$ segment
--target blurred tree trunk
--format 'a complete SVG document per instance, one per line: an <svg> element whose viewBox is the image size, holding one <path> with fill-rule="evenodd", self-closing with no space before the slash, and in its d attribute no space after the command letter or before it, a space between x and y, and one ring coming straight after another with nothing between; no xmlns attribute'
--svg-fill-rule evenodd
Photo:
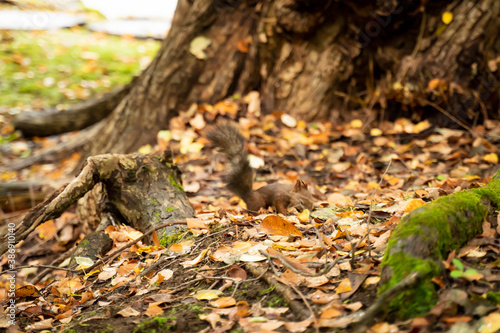
<svg viewBox="0 0 500 333"><path fill-rule="evenodd" d="M368 1L340 0L321 1L317 0L179 0L171 30L156 57L139 78L129 93L106 119L90 131L91 140L84 155L130 152L153 141L158 130L168 128L169 119L196 102L214 103L235 93L244 94L253 90L260 91L263 111L282 110L298 118L311 121L334 120L349 115L375 118L374 114L392 118L402 116L442 115L435 109L437 105L453 117L443 116L444 125L464 123L469 125L489 117L498 118L498 92L500 41L498 37L500 2L495 0L435 1L405 1L377 0ZM205 59L199 59L190 52L191 43L198 35L210 40ZM451 22L442 22L445 11L452 13Z"/></svg>

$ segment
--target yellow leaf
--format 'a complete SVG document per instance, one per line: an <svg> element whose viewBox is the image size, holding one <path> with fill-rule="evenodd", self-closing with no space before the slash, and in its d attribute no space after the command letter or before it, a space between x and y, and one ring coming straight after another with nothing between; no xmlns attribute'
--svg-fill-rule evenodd
<svg viewBox="0 0 500 333"><path fill-rule="evenodd" d="M487 316L483 318L484 322L484 324L479 330L480 333L489 333L498 332L499 329L500 331L500 313L496 312L498 313L492 313Z"/></svg>
<svg viewBox="0 0 500 333"><path fill-rule="evenodd" d="M377 136L381 136L383 133L381 129L377 128L372 128L370 131L370 135L375 137Z"/></svg>
<svg viewBox="0 0 500 333"><path fill-rule="evenodd" d="M200 262L208 252L208 248L201 252L199 256L192 260L189 260L182 263L180 264L185 268L186 268L194 266Z"/></svg>
<svg viewBox="0 0 500 333"><path fill-rule="evenodd" d="M498 155L495 153L491 153L484 156L483 155L483 160L490 163L494 164L498 164Z"/></svg>
<svg viewBox="0 0 500 333"><path fill-rule="evenodd" d="M359 119L355 119L351 121L350 124L352 128L361 128L363 126L363 122Z"/></svg>
<svg viewBox="0 0 500 333"><path fill-rule="evenodd" d="M346 278L342 280L336 290L337 295L338 294L346 292L352 291L351 283L349 279L347 278Z"/></svg>
<svg viewBox="0 0 500 333"><path fill-rule="evenodd" d="M219 298L219 296L222 292L219 290L198 290L194 296L196 299L201 300L210 300Z"/></svg>
<svg viewBox="0 0 500 333"><path fill-rule="evenodd" d="M447 11L443 13L442 18L443 23L447 25L451 23L453 19L453 14L451 12Z"/></svg>
<svg viewBox="0 0 500 333"><path fill-rule="evenodd" d="M431 126L430 122L428 120L424 120L424 121L417 123L414 128L414 133L419 133L428 128Z"/></svg>
<svg viewBox="0 0 500 333"><path fill-rule="evenodd" d="M310 213L308 209L306 209L296 217L302 222L309 222L310 217Z"/></svg>
<svg viewBox="0 0 500 333"><path fill-rule="evenodd" d="M138 151L141 154L150 154L152 151L152 146L148 144L146 145L145 145L139 148Z"/></svg>
<svg viewBox="0 0 500 333"><path fill-rule="evenodd" d="M209 45L211 44L211 40L203 36L198 36L193 39L190 44L190 53L194 55L197 59L203 60L207 58L207 54L204 52Z"/></svg>

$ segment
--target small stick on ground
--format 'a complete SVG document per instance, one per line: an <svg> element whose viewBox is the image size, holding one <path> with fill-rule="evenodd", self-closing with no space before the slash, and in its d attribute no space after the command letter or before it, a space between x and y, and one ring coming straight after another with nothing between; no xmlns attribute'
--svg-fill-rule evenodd
<svg viewBox="0 0 500 333"><path fill-rule="evenodd" d="M392 160L390 160L387 167L384 172L380 179L379 183L378 183L376 188L374 189L372 193L370 202L369 213L367 221L367 231L365 235L360 239L356 245L352 247L351 252L351 267L355 266L354 265L355 255L354 257L355 252L358 248L363 240L366 238L367 240L369 255L370 259L372 257L371 250L371 249L368 243L369 243L370 226L371 221L372 209L374 197L380 186L392 163Z"/></svg>
<svg viewBox="0 0 500 333"><path fill-rule="evenodd" d="M309 310L304 306L302 302L296 299L299 298L291 288L282 284L275 279L273 275L266 271L268 269L261 266L247 264L247 268L254 277L259 277L266 282L269 286L275 286L275 291L283 297L287 301L290 306L290 308L299 320L303 320L309 317Z"/></svg>

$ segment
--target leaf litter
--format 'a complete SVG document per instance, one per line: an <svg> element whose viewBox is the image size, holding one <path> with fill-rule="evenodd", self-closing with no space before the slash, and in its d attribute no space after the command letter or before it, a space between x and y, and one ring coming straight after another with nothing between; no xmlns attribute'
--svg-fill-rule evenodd
<svg viewBox="0 0 500 333"><path fill-rule="evenodd" d="M498 143L499 122L489 121L474 129L489 141L473 136L466 130L436 128L426 121L415 123L402 118L392 122L385 121L372 128L359 119L340 124L300 122L283 112L261 115L258 93L253 92L244 97L236 96L213 105L195 105L171 120L169 129L159 132L157 144L146 149L153 154L171 148L176 162L183 172L184 187L198 215L189 221L180 238L168 244L134 244L114 259L88 272L84 258L77 274L57 269L44 280L33 285L29 283L35 272L27 267L18 270L16 298L20 328L33 330L72 328L84 323L99 327L104 317L133 327L147 318L165 317L179 331L229 331L238 327L247 332L266 331L286 331L301 332L314 328L347 328L376 299L376 287L380 279L380 265L388 238L403 215L442 196L487 183L494 172L499 156L489 143ZM372 332L435 330L446 330L455 325L464 325L472 331L493 332L498 329L500 282L498 256L499 220L484 220L483 232L444 262L447 271L434 281L441 289L439 303L425 316L401 323L378 322L370 328ZM237 122L247 143L253 166L257 168L256 187L277 181L292 183L300 178L308 183L316 202L314 210L279 216L270 211L254 216L245 213L245 203L225 189L221 179L225 169L224 162L203 135L209 126L222 119ZM48 252L57 255L64 253L83 238L83 231L73 212L67 212L65 216L39 226L37 232L20 246L27 266L47 264ZM37 166L21 173L2 175L3 180L59 176L69 173L72 163L62 163L55 166ZM113 251L142 234L129 227L121 226L107 230L114 243ZM0 293L0 301L4 302L8 297L3 289ZM37 253L29 250L34 245L45 250ZM3 271L8 269L5 257L1 261ZM0 284L6 285L7 281L2 274Z"/></svg>

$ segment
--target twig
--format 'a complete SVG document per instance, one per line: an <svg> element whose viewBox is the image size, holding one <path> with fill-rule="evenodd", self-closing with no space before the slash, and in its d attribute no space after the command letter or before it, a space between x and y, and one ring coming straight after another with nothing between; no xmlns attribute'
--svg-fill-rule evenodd
<svg viewBox="0 0 500 333"><path fill-rule="evenodd" d="M371 221L372 209L374 197L380 186L392 163L392 160L390 160L387 167L384 172L379 181L376 188L373 191L371 197L369 209L369 213L367 221L367 231L365 235L360 239L356 245L352 247L351 252L351 267L353 267L355 258L354 254L357 249L365 238L367 238L367 242L369 254L369 257L371 257L371 249L368 243L369 243L370 225Z"/></svg>
<svg viewBox="0 0 500 333"><path fill-rule="evenodd" d="M461 121L444 109L435 103L428 100L424 100L427 105L431 106L452 120L465 129L475 138L479 138L483 140L491 147L491 151L495 152L498 151L498 150L495 145L482 136L478 134L471 128Z"/></svg>
<svg viewBox="0 0 500 333"><path fill-rule="evenodd" d="M72 269L59 267L55 266L45 265L26 265L24 266L19 266L12 270L8 270L0 272L0 275L10 273L16 273L19 269L30 268L43 268L55 270L62 270L74 273L78 271Z"/></svg>
<svg viewBox="0 0 500 333"><path fill-rule="evenodd" d="M145 276L169 259L173 259L171 257L161 256L157 261L153 263L148 267L143 270L139 275L141 278ZM178 260L178 258L176 258L167 263L169 264L163 267L163 268L167 267L174 263L174 262Z"/></svg>
<svg viewBox="0 0 500 333"><path fill-rule="evenodd" d="M300 275L308 277L315 277L320 276L326 274L337 264L339 260L343 258L344 257L340 257L336 259L331 263L325 266L323 270L314 274L312 274L306 273L294 267L288 263L282 258L275 256L263 251L264 250L259 250L260 253L265 256L269 259L275 259L281 262L284 266L288 268L293 272Z"/></svg>
<svg viewBox="0 0 500 333"><path fill-rule="evenodd" d="M77 247L73 247L61 255L51 263L50 267L54 267L59 264L60 264L66 260L68 258L72 257L74 252L75 252ZM32 283L32 284L36 284L40 282L52 269L44 269L44 270L40 272L33 278Z"/></svg>
<svg viewBox="0 0 500 333"><path fill-rule="evenodd" d="M314 322L316 323L317 322L317 318L314 311L305 297L301 292L294 284L290 283L289 285L301 298L304 303L311 313L311 317L314 318ZM316 332L319 333L319 328L316 324L315 326Z"/></svg>
<svg viewBox="0 0 500 333"><path fill-rule="evenodd" d="M90 271L108 259L120 253L131 246L137 243L144 238L150 235L155 231L162 228L173 225L184 224L188 223L184 221L175 221L173 222L168 222L153 228L148 231L141 236L118 249L107 255L99 260L91 266L85 270Z"/></svg>

